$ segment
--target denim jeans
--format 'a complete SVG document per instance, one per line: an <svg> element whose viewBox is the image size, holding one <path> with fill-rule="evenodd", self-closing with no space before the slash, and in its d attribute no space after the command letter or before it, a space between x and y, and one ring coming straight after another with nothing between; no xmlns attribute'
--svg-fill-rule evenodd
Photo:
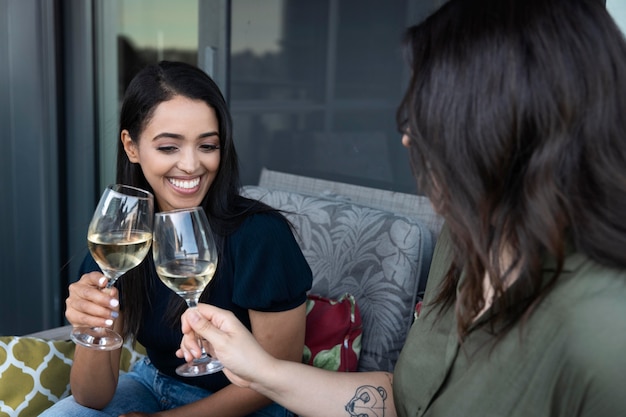
<svg viewBox="0 0 626 417"><path fill-rule="evenodd" d="M101 411L85 407L77 403L72 396L63 399L44 412L41 416L49 417L53 416L100 417L108 416L117 417L121 414L133 411L151 413L176 408L194 402L211 395L211 392L195 386L186 384L161 373L146 358L135 364L130 372L120 375L118 385L114 396L110 403ZM277 404L273 404L248 416L249 417L294 417L292 413Z"/></svg>

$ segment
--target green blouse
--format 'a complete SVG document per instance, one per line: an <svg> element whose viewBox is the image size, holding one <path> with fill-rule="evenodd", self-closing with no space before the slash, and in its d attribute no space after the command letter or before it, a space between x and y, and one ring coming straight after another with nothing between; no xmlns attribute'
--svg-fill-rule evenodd
<svg viewBox="0 0 626 417"><path fill-rule="evenodd" d="M494 348L493 337L479 318L461 347L458 342L454 313L451 308L438 317L436 309L428 306L449 264L450 236L445 232L440 238L433 260L424 305L410 332L394 371L394 401L399 416L528 417L563 417L626 417L626 271L605 267L580 254L572 253L566 259L563 273L555 286L524 324L517 324ZM543 272L548 276L555 271L547 262Z"/></svg>

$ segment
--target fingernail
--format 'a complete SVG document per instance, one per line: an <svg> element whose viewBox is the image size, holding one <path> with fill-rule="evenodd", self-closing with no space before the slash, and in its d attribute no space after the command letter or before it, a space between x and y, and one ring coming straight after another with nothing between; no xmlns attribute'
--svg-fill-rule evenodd
<svg viewBox="0 0 626 417"><path fill-rule="evenodd" d="M111 312L111 316L114 320L115 319L119 317L119 313L117 311L113 311Z"/></svg>
<svg viewBox="0 0 626 417"><path fill-rule="evenodd" d="M119 301L116 299L114 298L110 300L110 306L113 307L117 307L119 305Z"/></svg>
<svg viewBox="0 0 626 417"><path fill-rule="evenodd" d="M107 319L105 322L106 325L109 326L113 325L113 320L111 319Z"/></svg>
<svg viewBox="0 0 626 417"><path fill-rule="evenodd" d="M105 278L104 276L100 278L99 281L98 280L100 286L103 286L106 282L107 281L106 276Z"/></svg>

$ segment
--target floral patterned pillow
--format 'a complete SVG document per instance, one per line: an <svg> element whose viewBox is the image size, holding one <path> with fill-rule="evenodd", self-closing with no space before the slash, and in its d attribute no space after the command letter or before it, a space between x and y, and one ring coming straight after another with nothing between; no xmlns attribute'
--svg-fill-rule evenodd
<svg viewBox="0 0 626 417"><path fill-rule="evenodd" d="M303 362L327 370L348 372L357 370L361 347L362 323L358 307L353 296L347 293L338 299L331 299L316 295L308 294L306 315L307 313L305 344L303 355Z"/></svg>
<svg viewBox="0 0 626 417"><path fill-rule="evenodd" d="M346 293L353 295L359 307L363 325L362 344L358 371L383 370L392 371L413 320L421 281L426 279L432 256L433 246L432 235L425 224L416 219L338 199L332 199L247 185L243 191L249 197L258 199L282 211L294 226L296 238L313 272L313 285L311 293L337 299Z"/></svg>

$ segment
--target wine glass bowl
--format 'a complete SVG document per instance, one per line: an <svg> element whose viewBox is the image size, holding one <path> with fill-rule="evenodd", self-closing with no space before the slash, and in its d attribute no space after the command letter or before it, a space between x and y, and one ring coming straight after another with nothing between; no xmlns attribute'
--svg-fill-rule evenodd
<svg viewBox="0 0 626 417"><path fill-rule="evenodd" d="M150 192L134 187L118 184L114 184L106 187L99 201L89 226L87 235L88 247L94 259L107 279L107 284L105 290L111 288L120 276L140 264L148 252L152 241L152 227L154 207L154 198ZM91 348L102 350L116 350L123 344L123 338L111 329L103 327L76 327L72 330L71 338L75 343Z"/></svg>
<svg viewBox="0 0 626 417"><path fill-rule="evenodd" d="M188 308L193 308L197 306L200 296L212 279L216 270L218 257L216 246L206 215L201 207L195 207L158 213L155 215L153 241L153 256L157 274L163 283L186 301ZM202 347L202 356L180 366L176 370L177 374L183 376L198 376L219 372L223 367L220 362L208 356Z"/></svg>
<svg viewBox="0 0 626 417"><path fill-rule="evenodd" d="M216 264L213 262L203 260L195 259L175 259L164 264L157 266L157 273L166 286L175 292L185 300L187 304L192 303L194 307L199 297L215 272Z"/></svg>

